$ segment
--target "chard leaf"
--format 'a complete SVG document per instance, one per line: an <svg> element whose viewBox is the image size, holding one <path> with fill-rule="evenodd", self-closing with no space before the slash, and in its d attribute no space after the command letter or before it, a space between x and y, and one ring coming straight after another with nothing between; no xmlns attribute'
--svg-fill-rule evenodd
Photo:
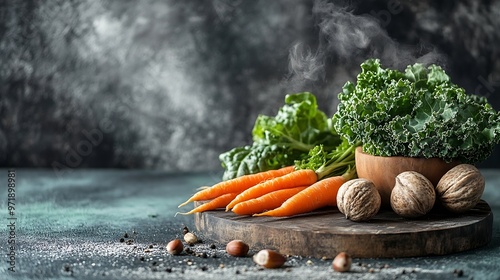
<svg viewBox="0 0 500 280"><path fill-rule="evenodd" d="M331 121L323 111L319 110L315 96L308 92L290 94L285 97L285 104L280 108L275 116L258 115L252 131L253 144L242 147L236 147L218 156L225 171L223 175L224 180L230 179L244 175L265 171L291 165L307 156L308 152L317 145L323 145L327 151L336 148L342 141L340 137L333 129Z"/></svg>

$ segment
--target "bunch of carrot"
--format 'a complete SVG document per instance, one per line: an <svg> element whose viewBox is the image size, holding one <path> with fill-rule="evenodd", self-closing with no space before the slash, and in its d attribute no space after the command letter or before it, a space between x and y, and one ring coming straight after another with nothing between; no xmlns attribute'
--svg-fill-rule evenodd
<svg viewBox="0 0 500 280"><path fill-rule="evenodd" d="M294 166L247 175L218 183L210 187L200 190L185 202L179 205L179 208L191 202L198 201L208 201L186 213L177 214L190 214L223 208L227 211L231 210L238 215L269 216L277 217L290 216L306 213L327 206L336 206L336 197L338 190L342 184L356 176L356 172L354 164L354 147L351 147L335 156L334 160L327 161L315 170L308 168L301 169Z"/></svg>

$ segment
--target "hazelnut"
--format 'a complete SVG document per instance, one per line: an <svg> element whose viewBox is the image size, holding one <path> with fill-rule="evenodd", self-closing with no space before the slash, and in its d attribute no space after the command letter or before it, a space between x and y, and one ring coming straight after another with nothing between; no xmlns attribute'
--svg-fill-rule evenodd
<svg viewBox="0 0 500 280"><path fill-rule="evenodd" d="M414 171L407 171L399 174L395 179L396 183L391 193L390 202L392 209L399 215L406 218L415 218L426 215L433 207L436 199L436 193L433 185L426 177L419 173Z"/></svg>
<svg viewBox="0 0 500 280"><path fill-rule="evenodd" d="M367 221L377 214L381 205L381 197L374 184L370 180L358 178L345 182L339 189L337 196L337 207L341 213L345 214L346 218L355 221Z"/></svg>
<svg viewBox="0 0 500 280"><path fill-rule="evenodd" d="M168 252L169 253L173 255L177 255L181 253L183 250L184 246L181 240L177 239L174 239L167 244L166 249Z"/></svg>
<svg viewBox="0 0 500 280"><path fill-rule="evenodd" d="M243 257L247 255L249 250L249 245L245 243L241 240L231 240L226 246L226 251L229 255L237 257Z"/></svg>
<svg viewBox="0 0 500 280"><path fill-rule="evenodd" d="M485 186L485 180L481 173L475 166L468 164L460 164L451 169L441 178L436 187L437 198L445 208L450 211L459 213L472 209L479 201L483 193Z"/></svg>
<svg viewBox="0 0 500 280"><path fill-rule="evenodd" d="M186 232L188 233L184 234L184 240L190 245L194 244L198 242L198 238L197 237L194 233L190 232Z"/></svg>
<svg viewBox="0 0 500 280"><path fill-rule="evenodd" d="M282 266L286 261L286 257L283 255L273 250L267 249L265 249L258 252L258 253L253 256L253 261L257 264L266 268L278 268Z"/></svg>
<svg viewBox="0 0 500 280"><path fill-rule="evenodd" d="M341 252L336 256L332 262L332 267L335 271L340 272L345 272L349 271L352 263L352 259L347 253L343 252Z"/></svg>

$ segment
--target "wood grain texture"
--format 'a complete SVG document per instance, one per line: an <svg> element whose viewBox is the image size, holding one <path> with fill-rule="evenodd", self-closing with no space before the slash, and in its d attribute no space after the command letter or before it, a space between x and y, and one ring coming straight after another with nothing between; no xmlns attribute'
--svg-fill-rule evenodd
<svg viewBox="0 0 500 280"><path fill-rule="evenodd" d="M383 258L408 257L451 254L480 247L489 243L492 237L492 229L493 217L490 207L485 201L481 201L476 207L463 214L451 214L441 209L435 209L422 219L403 219L390 210L382 210L369 222L359 223L348 220L337 210L332 208L315 211L305 215L283 218L238 216L233 213L220 210L195 214L195 224L198 230L211 239L222 243L226 243L234 239L241 239L248 243L253 251L266 248L278 250L284 254L305 256L334 258L339 252L345 251L354 257L365 258Z"/></svg>

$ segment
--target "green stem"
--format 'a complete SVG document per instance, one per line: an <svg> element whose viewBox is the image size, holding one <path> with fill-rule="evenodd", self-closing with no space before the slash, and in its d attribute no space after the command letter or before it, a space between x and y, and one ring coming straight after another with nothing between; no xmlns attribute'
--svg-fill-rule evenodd
<svg viewBox="0 0 500 280"><path fill-rule="evenodd" d="M340 169L345 168L348 170L352 168L356 162L353 160L349 161L347 161L334 164L328 165L323 168L319 168L316 172L317 176L318 176L318 180L328 177L335 171L337 171Z"/></svg>
<svg viewBox="0 0 500 280"><path fill-rule="evenodd" d="M344 169L342 168L347 168L346 172L352 169L356 170L355 169L355 152L354 154L355 147L351 146L340 154L340 156L336 157L333 161L328 163L321 167L316 170L316 174L318 175L318 180L322 179L329 176L334 173L338 174L338 172L334 172Z"/></svg>
<svg viewBox="0 0 500 280"><path fill-rule="evenodd" d="M353 167L349 167L349 169L341 176L343 176L345 181L348 181L356 177L357 177L357 171L355 165L351 166Z"/></svg>
<svg viewBox="0 0 500 280"><path fill-rule="evenodd" d="M297 140L289 136L278 130L273 129L269 129L274 133L281 136L282 137L290 142L290 146L295 149L307 152L308 151L312 149L316 145L308 144L307 144L301 141L297 141Z"/></svg>

